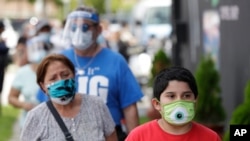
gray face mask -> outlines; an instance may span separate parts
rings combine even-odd
[[[92,31],[88,30],[87,32],[80,31],[82,30],[79,28],[77,28],[76,31],[71,34],[71,42],[74,48],[81,50],[85,50],[90,47],[93,42],[93,41],[92,37],[93,35]]]

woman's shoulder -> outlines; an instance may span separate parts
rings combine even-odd
[[[46,102],[43,102],[39,104],[29,111],[28,113],[33,115],[36,116],[40,116],[40,115],[45,113],[48,112],[48,108],[47,107]]]

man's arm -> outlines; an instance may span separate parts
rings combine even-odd
[[[127,130],[127,134],[128,133],[133,129],[139,125],[139,120],[138,111],[136,103],[133,104],[123,109],[125,120]]]

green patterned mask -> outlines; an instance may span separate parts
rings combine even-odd
[[[182,125],[189,122],[194,118],[195,114],[194,106],[194,102],[190,101],[185,101],[181,100],[168,104],[162,105],[162,109],[163,109],[162,113],[161,113],[164,119],[171,124],[178,125]]]

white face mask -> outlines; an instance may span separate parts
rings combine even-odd
[[[28,61],[32,63],[40,63],[42,59],[46,56],[46,52],[42,50],[41,51],[37,51],[32,53],[28,53]]]
[[[72,36],[71,40],[73,47],[78,49],[80,50],[84,50],[90,47],[93,42],[92,37],[93,33],[92,35],[92,31],[88,30],[87,32],[80,31],[82,30],[79,28],[77,28],[75,32],[72,33],[71,38]]]
[[[40,63],[43,58],[47,55],[47,53],[43,48],[42,50],[41,43],[37,42],[39,43],[35,43],[31,44],[32,45],[28,47],[27,50],[27,58],[30,63]]]
[[[50,38],[51,34],[47,32],[43,32],[38,35],[38,36],[40,39],[42,41],[46,43],[50,43]]]

